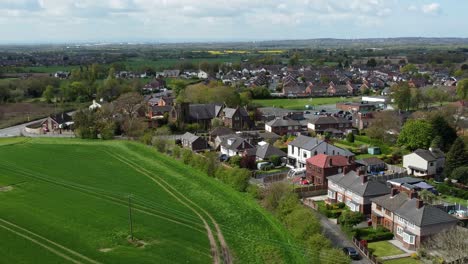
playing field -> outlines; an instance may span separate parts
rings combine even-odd
[[[305,110],[306,105],[312,106],[316,106],[330,104],[335,104],[338,102],[346,102],[358,100],[360,99],[355,97],[354,98],[336,97],[320,97],[318,98],[287,98],[265,99],[261,99],[253,100],[253,102],[264,107],[278,107],[287,109],[298,110]]]
[[[122,141],[101,142],[72,139],[20,139],[0,140],[0,263],[255,263],[304,263],[303,254],[280,224],[247,195],[239,193],[217,181],[141,144]],[[130,198],[134,240],[130,240],[129,194]]]

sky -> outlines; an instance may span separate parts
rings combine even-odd
[[[468,20],[465,16],[468,9],[468,0],[300,0],[288,0],[282,1],[264,0],[31,0],[0,0],[0,43],[65,43],[88,42],[180,42],[203,41],[241,41],[329,38],[351,39],[356,38],[418,37],[468,37]]]

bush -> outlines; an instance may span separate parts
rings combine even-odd
[[[243,157],[235,155],[237,156],[234,156],[230,157],[229,161],[228,161],[231,166],[240,167],[242,159],[242,158]]]
[[[151,145],[152,143],[153,133],[150,131],[146,132],[145,133],[142,137],[141,135],[140,141],[146,145]]]
[[[355,235],[357,239],[361,240],[365,240],[369,242],[374,242],[392,239],[394,235],[389,231],[382,227],[379,227],[375,229],[371,227],[368,228],[356,229],[355,230]]]
[[[251,184],[247,187],[246,191],[252,196],[252,197],[256,199],[260,199],[262,198],[262,194],[261,190],[257,185]]]
[[[353,133],[348,133],[346,136],[346,140],[351,143],[354,143],[355,139],[355,137]]]
[[[345,208],[346,204],[343,202],[339,202],[337,205],[338,208],[341,209]]]
[[[281,158],[277,155],[272,155],[269,160],[270,160],[271,164],[272,162],[274,166],[278,166],[281,165]]]

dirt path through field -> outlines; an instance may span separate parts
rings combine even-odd
[[[191,201],[176,190],[172,191],[168,189],[165,185],[171,186],[168,183],[158,177],[161,181],[166,184],[163,184],[151,176],[145,169],[140,166],[134,164],[124,159],[126,158],[116,154],[112,153],[108,151],[104,151],[109,155],[114,158],[130,167],[141,174],[145,176],[157,184],[178,201],[196,214],[202,221],[207,232],[208,237],[210,244],[211,253],[213,257],[213,263],[218,264],[220,263],[220,256],[218,247],[217,243],[210,226],[204,217],[192,206],[191,206],[181,199],[182,197],[189,202]],[[178,195],[174,194],[178,192]],[[223,254],[224,256],[224,249]]]

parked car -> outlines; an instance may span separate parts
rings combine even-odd
[[[344,247],[343,250],[344,253],[349,257],[354,260],[359,260],[360,258],[360,256],[356,249],[352,247]]]
[[[229,160],[229,156],[225,154],[221,154],[219,157],[219,160],[222,162],[227,162]]]

